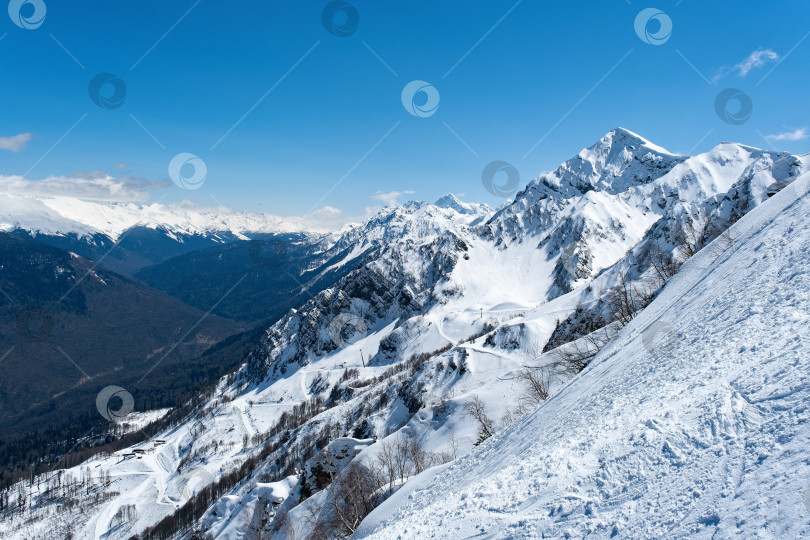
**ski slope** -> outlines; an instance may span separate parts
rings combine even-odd
[[[707,538],[795,538],[810,535],[810,407],[810,228],[810,175],[805,175],[738,222],[727,237],[721,237],[688,262],[655,301],[602,350],[590,366],[547,402],[444,470],[427,472],[413,479],[365,520],[357,536],[373,538],[536,538],[540,537]]]

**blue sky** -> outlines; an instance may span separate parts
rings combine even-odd
[[[503,201],[483,188],[481,172],[491,161],[504,160],[520,171],[521,184],[554,167],[617,126],[624,126],[675,152],[699,153],[724,140],[807,153],[810,118],[806,91],[810,82],[810,5],[804,0],[771,3],[730,1],[666,0],[653,3],[621,0],[592,2],[474,1],[350,2],[360,21],[350,36],[334,36],[321,24],[326,1],[272,2],[217,2],[212,0],[40,2],[47,6],[44,22],[36,29],[19,28],[9,16],[0,21],[0,176],[23,176],[30,181],[85,173],[104,190],[108,175],[118,179],[121,199],[148,194],[151,201],[176,202],[189,199],[207,205],[299,216],[329,206],[328,216],[346,219],[398,198],[433,200],[450,191],[495,206]],[[208,172],[200,189],[184,190],[169,181],[168,164],[177,153],[192,153],[204,161]],[[414,79],[432,84],[441,98],[435,113],[423,119],[403,108],[400,92]],[[88,95],[89,82],[101,72],[117,75],[127,86],[123,104],[113,109],[98,107]],[[749,96],[754,110],[740,126],[724,122],[715,111],[715,98],[725,88],[737,88]],[[644,42],[633,26],[638,13],[652,5],[672,21],[672,33],[657,45]],[[660,33],[658,18],[643,27],[654,37]],[[32,18],[35,5],[23,5],[23,17]]]

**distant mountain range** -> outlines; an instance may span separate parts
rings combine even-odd
[[[143,268],[192,251],[278,233],[298,233],[305,230],[302,226],[265,214],[252,214],[203,209],[199,210],[187,208],[180,205],[168,206],[159,204],[139,205],[128,203],[107,203],[86,201],[65,197],[26,197],[0,194],[0,230],[28,234],[47,244],[71,251],[99,262],[102,266],[129,276]]]
[[[0,198],[0,230],[23,229],[37,234],[54,235],[64,235],[73,234],[79,237],[90,237],[103,234],[115,242],[132,228],[160,229],[170,236],[180,237],[198,235],[215,236],[222,233],[245,240],[248,234],[290,232],[300,232],[306,230],[302,225],[266,214],[255,214],[209,209],[195,209],[180,205],[113,203],[86,201],[68,197],[37,197],[2,194]]]
[[[486,440],[526,413],[566,398],[566,406],[553,414],[566,414],[599,401],[606,416],[613,402],[630,403],[623,391],[634,380],[653,386],[667,377],[646,377],[659,365],[675,365],[655,358],[631,366],[635,374],[604,366],[593,385],[622,380],[604,397],[578,384],[582,402],[563,395],[593,360],[606,366],[604,351],[635,339],[658,347],[630,323],[637,317],[673,328],[677,321],[658,317],[657,297],[678,301],[668,289],[682,267],[689,269],[689,286],[677,292],[687,300],[701,278],[688,261],[709,265],[736,242],[734,224],[792,185],[808,170],[807,158],[728,142],[698,156],[675,155],[624,128],[617,128],[549,173],[534,179],[500,210],[465,202],[451,195],[432,203],[412,202],[384,209],[366,221],[329,233],[229,230],[237,239],[184,252],[140,267],[134,277],[203,310],[210,308],[241,279],[251,284],[212,309],[240,322],[269,319],[261,335],[200,411],[157,436],[167,444],[137,464],[117,456],[96,458],[93,465],[121,480],[105,501],[93,502],[78,495],[86,523],[49,525],[43,520],[11,520],[0,529],[12,537],[60,535],[161,538],[192,532],[223,539],[260,527],[265,535],[305,537],[316,530],[349,533],[336,517],[335,497],[348,497],[339,480],[349,464],[383,463],[393,448],[409,448],[398,476],[370,491],[375,506],[391,495],[361,534],[418,536],[395,518],[434,509],[449,521],[459,521],[439,500],[453,496],[438,488],[412,503],[395,493],[408,478],[402,493],[411,493],[445,468],[435,464],[456,460],[460,469],[450,477],[482,491],[474,496],[486,500],[490,491],[508,499],[509,484],[478,485],[480,458],[487,468],[501,466]],[[496,437],[497,451],[515,461],[525,448],[542,455],[533,438],[542,436],[542,414],[517,423],[532,430],[532,436]],[[564,528],[571,481],[543,511]],[[196,475],[213,488],[193,498],[184,491],[190,475]],[[532,393],[527,373],[541,373],[547,403]],[[584,465],[562,464],[548,475],[602,467],[590,461]],[[573,455],[561,425],[550,440]],[[52,506],[43,491],[30,493],[42,513]],[[545,479],[538,475],[520,485],[542,493]],[[21,222],[14,224],[15,235],[31,236],[32,229]],[[118,511],[131,505],[138,510],[119,520]],[[619,506],[629,501],[609,492],[605,496]],[[466,536],[478,534],[473,528],[457,523]],[[170,238],[174,229],[152,224]],[[600,433],[580,431],[585,442]],[[504,477],[523,481],[519,471]]]

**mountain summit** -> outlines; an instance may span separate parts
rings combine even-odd
[[[491,210],[487,205],[476,203],[467,203],[463,202],[453,194],[449,193],[435,201],[434,205],[438,207],[452,209],[461,214],[475,214],[479,215],[487,212]]]
[[[592,190],[606,191],[613,194],[624,191],[633,186],[646,184],[668,172],[678,164],[684,161],[689,157],[674,154],[636,134],[626,129],[619,127],[609,132],[595,144],[581,151],[578,155],[564,163],[553,172],[535,179],[528,187],[544,186],[564,196],[583,194]]]
[[[75,536],[100,538],[241,537],[249,530],[274,538],[373,534],[377,537],[468,537],[491,531],[494,536],[683,536],[722,529],[721,537],[733,533],[737,501],[744,501],[746,521],[776,526],[777,536],[796,536],[799,520],[762,518],[756,500],[737,496],[737,488],[767,470],[767,487],[782,485],[777,471],[794,470],[798,461],[780,457],[770,466],[776,448],[800,448],[803,408],[781,409],[795,395],[783,389],[805,389],[799,342],[807,312],[802,253],[806,252],[805,201],[807,163],[798,156],[727,143],[694,157],[675,155],[619,127],[548,174],[538,177],[497,213],[448,195],[435,202],[407,202],[332,234],[296,239],[313,257],[292,276],[303,292],[300,303],[267,328],[240,368],[219,382],[218,390],[191,416],[154,437],[162,443],[137,462],[122,455],[96,457],[92,467],[117,480],[63,511],[61,523],[45,519],[60,501],[52,498],[53,482],[21,482],[10,493],[27,492],[32,512],[0,522],[0,533],[12,537],[64,537],[69,527]],[[797,508],[799,488],[793,480],[778,494]],[[187,489],[190,475],[212,488],[192,494]],[[655,492],[683,493],[662,506]],[[363,509],[349,521],[339,519],[346,508]],[[709,474],[722,481],[722,489],[706,488]],[[85,464],[64,473],[81,478]],[[789,323],[788,338],[773,329]],[[777,354],[784,345],[796,354]],[[182,532],[177,523],[195,524]]]

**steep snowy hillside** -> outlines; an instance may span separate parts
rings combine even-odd
[[[372,528],[388,518],[420,479],[444,472],[433,465],[460,459],[480,442],[561,391],[594,354],[582,357],[577,368],[559,361],[557,345],[605,346],[597,331],[613,338],[614,328],[636,316],[685,261],[700,250],[742,216],[760,207],[780,187],[787,186],[807,168],[799,157],[728,143],[698,157],[677,156],[623,129],[617,129],[552,172],[530,183],[509,205],[497,212],[447,196],[432,204],[414,202],[384,210],[366,222],[320,238],[318,263],[302,275],[303,290],[338,271],[341,277],[269,327],[241,370],[220,383],[217,394],[188,420],[157,438],[167,441],[136,462],[122,455],[98,457],[86,465],[114,478],[106,483],[89,479],[94,500],[71,492],[64,496],[84,502],[82,519],[69,507],[50,522],[14,518],[0,528],[20,536],[60,531],[91,538],[164,538],[193,532],[231,540],[250,534],[305,537],[317,531],[352,532],[359,522],[339,523],[334,512],[344,478],[364,479],[351,464],[382,468],[386,474],[376,476],[371,507],[393,492],[393,499],[366,524]],[[52,477],[30,495],[32,517],[53,511],[59,488]],[[192,478],[211,489],[187,489]],[[316,483],[306,471],[325,470]],[[73,468],[64,474],[79,479],[83,470]],[[358,456],[351,460],[333,454],[344,451]],[[541,410],[550,409],[561,397],[553,397]]]
[[[709,200],[731,192],[734,187],[744,189],[744,200],[737,202],[736,219],[766,198],[767,188],[775,182],[795,178],[804,167],[798,157],[785,153],[765,151],[733,143],[722,144],[709,152],[693,157],[675,156],[622,128],[617,128],[551,173],[535,179],[516,197],[514,202],[496,214],[483,228],[481,235],[503,250],[515,244],[534,242],[555,265],[548,294],[552,297],[569,292],[620,260],[661,217],[677,213],[685,204],[699,206]],[[658,240],[673,245],[681,241],[679,227],[665,227],[658,234]],[[704,218],[703,229],[710,225]],[[727,221],[730,214],[721,217]]]
[[[569,537],[752,537],[795,538],[810,534],[808,467],[810,376],[810,292],[809,175],[805,176],[737,223],[731,230],[688,262],[660,296],[605,349],[581,375],[540,407],[445,470],[415,478],[367,519],[357,536],[377,538],[472,537],[504,538]]]
[[[350,263],[357,266],[335,286],[319,294],[299,310],[291,312],[269,330],[259,349],[253,355],[248,366],[250,377],[256,381],[283,375],[291,364],[300,367],[341,346],[346,329],[364,334],[371,328],[381,328],[404,316],[417,313],[436,301],[433,288],[453,267],[466,247],[464,239],[471,235],[469,225],[487,217],[491,210],[482,205],[471,211],[466,207],[461,214],[453,206],[443,207],[426,203],[412,202],[383,211],[360,227],[349,231],[336,242],[333,250],[351,244],[353,249],[344,259],[328,268]],[[395,347],[389,340],[385,346]]]
[[[224,481],[229,482],[234,470],[249,466],[266,448],[274,448],[266,437],[279,435],[279,425],[289,426],[300,413],[313,407],[308,401],[324,390],[322,381],[343,376],[345,364],[362,364],[358,351],[351,348],[310,370],[301,369],[292,377],[284,377],[271,386],[265,383],[247,387],[241,382],[223,381],[215,397],[185,423],[156,437],[167,442],[156,447],[152,442],[142,446],[150,448],[150,453],[136,460],[123,456],[131,451],[93,458],[88,466],[113,478],[107,481],[94,474],[92,497],[82,506],[83,518],[79,519],[64,511],[50,522],[40,521],[26,525],[24,534],[35,536],[71,530],[81,538],[127,538],[159,522],[189,500],[200,486],[185,489],[191,480],[206,483]],[[330,238],[322,256],[324,266],[313,271],[312,281],[344,266],[354,267],[359,263],[381,264],[395,237],[405,242],[425,242],[429,245],[444,237],[448,232],[465,230],[468,223],[485,218],[492,213],[485,205],[455,208],[447,208],[425,203],[410,203],[404,206],[386,209],[359,227],[349,227],[335,238]],[[61,496],[76,497],[75,485],[57,487],[57,476],[48,476],[32,495],[36,515],[51,515]],[[301,456],[309,456],[308,439],[285,439],[285,443],[277,448],[283,459],[264,465],[273,467],[273,480],[278,470],[286,470]],[[297,354],[312,342],[302,330],[296,338],[301,347],[287,346],[288,356]],[[293,312],[275,327],[298,324],[297,311]],[[81,466],[66,472],[63,478],[78,478],[83,474]],[[326,337],[325,347],[334,350],[341,338]],[[404,271],[404,279],[417,279],[414,274]],[[363,345],[370,347],[375,338],[370,335]],[[378,366],[367,373],[384,372],[386,368]],[[9,530],[0,525],[0,535]],[[397,246],[405,254],[408,246]],[[387,260],[386,264],[394,266],[396,261]],[[411,255],[415,262],[420,253]],[[235,522],[241,526],[241,515]],[[374,354],[369,347],[365,354]],[[230,504],[224,499],[220,506]]]

